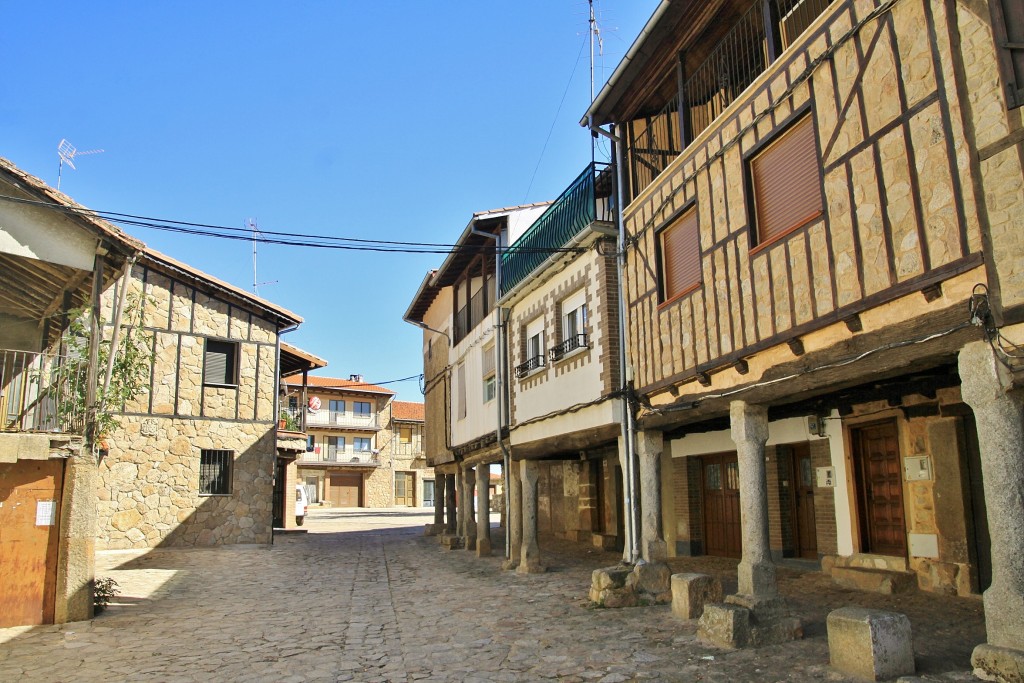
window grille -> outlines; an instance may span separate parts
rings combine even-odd
[[[211,495],[229,495],[231,491],[231,473],[234,452],[230,450],[201,449],[200,462],[200,494]]]

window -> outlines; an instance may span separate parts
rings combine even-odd
[[[575,350],[587,347],[588,343],[586,333],[587,311],[585,300],[585,290],[581,290],[561,302],[562,317],[561,322],[561,343],[550,351],[551,359],[556,360]]]
[[[345,401],[343,400],[329,400],[329,409],[332,414],[337,413],[344,413],[346,408]]]
[[[308,435],[307,438],[306,452],[313,452],[315,449],[315,435]]]
[[[354,450],[358,452],[369,452],[371,449],[371,438],[357,437],[354,440]]]
[[[782,133],[764,149],[750,159],[749,166],[753,200],[753,223],[756,227],[756,244],[763,245],[776,240],[822,215],[823,203],[821,188],[821,165],[818,157],[812,119],[809,113]]]
[[[467,399],[466,382],[465,363],[460,363],[457,368],[457,396],[458,400],[457,411],[458,419],[462,419],[466,417],[467,413]]]
[[[336,461],[340,455],[344,454],[346,447],[346,437],[331,436],[327,437],[327,451],[325,460]]]
[[[205,347],[204,362],[204,374],[203,385],[237,386],[237,361],[238,347],[237,343],[207,338]]]
[[[199,491],[200,495],[231,495],[231,473],[233,457],[233,450],[222,450],[202,449],[200,456]]]
[[[701,260],[699,238],[699,224],[696,206],[677,218],[659,232],[658,237],[660,294],[662,302],[670,301],[697,288],[702,283]]]
[[[413,431],[411,427],[404,426],[399,428],[399,443],[404,444],[410,444],[412,441],[412,433]]]
[[[372,409],[371,403],[367,402],[360,402],[358,401],[353,403],[353,411],[355,415],[370,416]]]
[[[483,395],[483,402],[486,403],[496,398],[495,345],[491,344],[483,348],[482,353]]]
[[[993,32],[996,45],[1000,71],[1005,85],[1008,107],[1012,109],[1024,105],[1024,5],[1018,0],[991,0],[990,5]]]
[[[545,365],[544,320],[541,316],[527,325],[524,332],[525,340],[524,359],[522,363],[516,367],[516,377],[522,378]]]

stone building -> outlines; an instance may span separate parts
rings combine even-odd
[[[718,1],[664,0],[581,122],[615,141],[623,233],[627,366],[638,394],[641,488],[659,494],[643,500],[644,513],[657,512],[643,530],[645,547],[665,541],[670,552],[741,556],[737,602],[756,608],[775,600],[773,556],[817,557],[838,581],[858,586],[908,581],[926,590],[963,594],[984,591],[989,642],[975,650],[975,665],[993,676],[1020,669],[1024,650],[1024,575],[1018,557],[1024,526],[1019,343],[1024,339],[1022,117],[1024,16],[1019,1],[935,2],[924,0],[794,0]]]
[[[151,338],[150,382],[140,394],[120,408],[119,427],[105,436],[106,452],[99,466],[97,545],[99,549],[143,548],[168,545],[210,545],[271,542],[277,427],[276,407],[280,335],[302,322],[295,314],[148,248],[141,252],[132,269],[104,293],[104,319],[113,320],[116,308],[126,297],[143,301],[139,323]]]
[[[283,385],[282,411],[287,418],[297,423],[303,419],[307,436],[306,450],[297,457],[298,481],[306,487],[308,497],[312,504],[337,507],[382,507],[423,505],[424,493],[433,493],[433,475],[427,470],[423,450],[423,404],[393,401],[394,391],[364,382],[360,375],[352,375],[347,379],[310,375],[308,379],[308,389],[304,399],[301,387],[290,378]]]
[[[97,473],[94,421],[98,367],[87,360],[98,354],[100,296],[144,245],[112,225],[94,217],[73,201],[0,157],[0,319],[0,502],[0,574],[0,627],[81,621],[92,617]],[[87,310],[87,326],[92,332],[86,358],[69,356],[63,337],[75,311]]]

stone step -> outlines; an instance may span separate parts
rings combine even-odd
[[[831,576],[836,584],[851,589],[887,594],[903,593],[915,590],[917,586],[916,575],[911,572],[848,566],[832,568]]]
[[[856,553],[852,555],[837,558],[835,566],[853,567],[869,569],[876,569],[903,572],[908,571],[907,559],[903,557],[865,553]]]

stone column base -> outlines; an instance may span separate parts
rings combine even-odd
[[[513,559],[505,559],[502,564],[501,567],[503,571],[514,571],[517,569],[519,562]]]
[[[516,573],[527,574],[544,573],[547,569],[537,561],[521,563],[515,569]]]
[[[996,646],[985,643],[975,647],[972,654],[971,661],[974,675],[983,680],[1016,683],[1024,681],[1024,651]]]
[[[485,538],[479,538],[476,542],[476,553],[478,557],[487,557],[491,556],[492,552],[491,544],[489,540]]]
[[[430,523],[424,525],[424,536],[435,536],[442,532],[438,529],[438,525]]]
[[[462,549],[464,540],[463,537],[449,533],[443,533],[440,538],[440,542],[442,546],[449,550]]]
[[[792,641],[803,637],[802,625],[799,619],[790,615],[782,598],[760,598],[744,595],[731,595],[726,598],[726,603],[707,604],[699,621],[698,638],[719,647],[731,648],[758,647]]]
[[[594,570],[589,595],[591,601],[601,606],[610,608],[631,607],[639,605],[666,604],[672,602],[671,569],[666,563],[653,563],[641,562],[634,566],[622,565]]]

